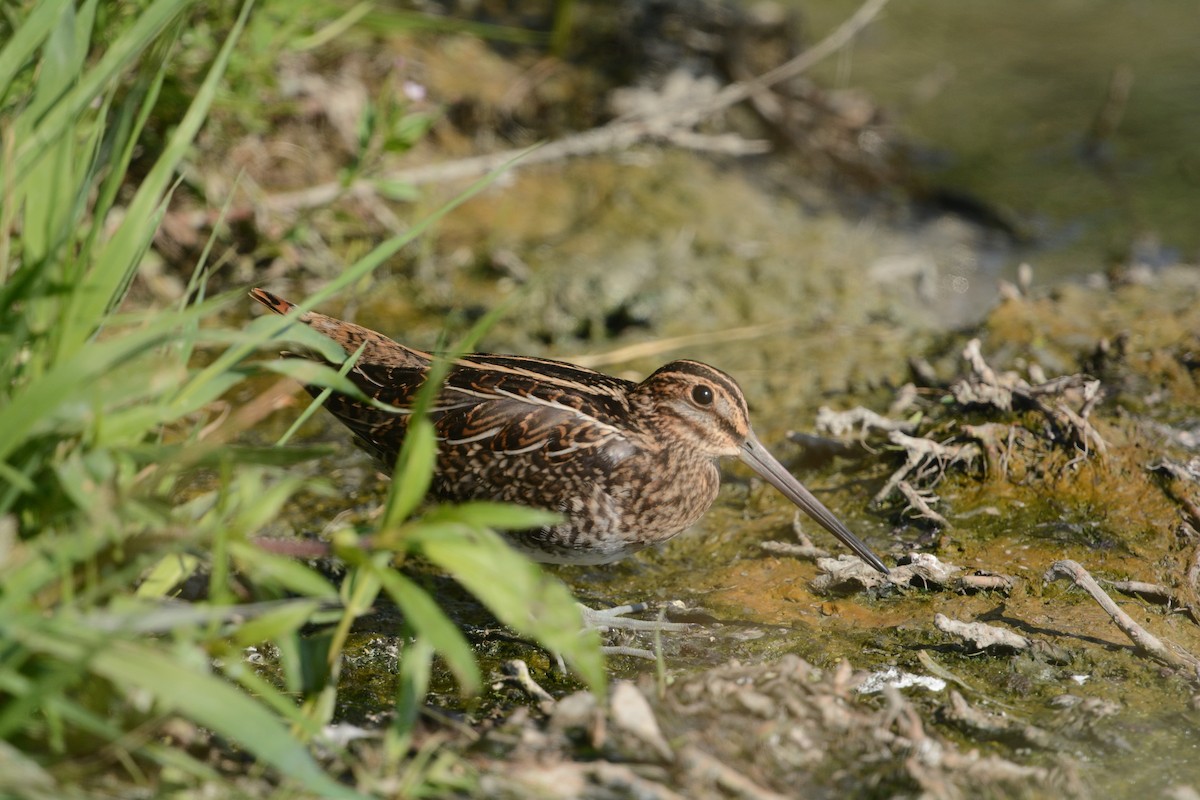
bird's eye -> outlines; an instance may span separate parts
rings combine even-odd
[[[705,406],[711,405],[714,399],[714,395],[712,390],[709,386],[701,384],[693,388],[691,395],[692,400],[698,405]]]

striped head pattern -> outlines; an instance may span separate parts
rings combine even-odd
[[[631,394],[631,403],[652,408],[657,412],[644,418],[660,420],[659,424],[670,428],[672,439],[706,457],[739,456],[751,431],[747,406],[743,393],[733,378],[716,368],[692,360],[678,360],[664,365],[641,382]]]

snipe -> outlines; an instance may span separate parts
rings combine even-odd
[[[708,365],[687,359],[670,362],[637,384],[563,362],[510,355],[472,354],[456,361],[430,411],[440,444],[432,492],[444,501],[493,500],[558,511],[566,520],[554,526],[509,534],[512,544],[539,562],[573,564],[608,563],[673,537],[697,521],[715,499],[719,485],[718,458],[736,456],[874,568],[887,574],[887,566],[764,448],[751,429],[744,395],[731,377]],[[358,325],[308,311],[298,320],[336,341],[348,354],[364,349],[348,376],[366,394],[396,408],[409,408],[426,376],[432,357]],[[383,411],[335,392],[325,405],[389,471],[393,467],[408,424],[408,414]],[[259,288],[250,296],[281,316],[295,306]]]

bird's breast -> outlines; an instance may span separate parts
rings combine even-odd
[[[598,564],[616,561],[646,547],[663,542],[694,524],[715,500],[719,487],[719,473],[712,459],[665,457],[661,451],[640,447],[636,441],[620,436],[569,453],[550,444],[522,452],[491,449],[484,440],[451,445],[441,441],[433,492],[442,499],[458,501],[484,499],[507,502],[554,511],[564,516],[562,524],[508,534],[514,545],[537,560],[549,563]]]

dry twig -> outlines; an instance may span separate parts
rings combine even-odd
[[[1044,580],[1050,582],[1064,576],[1084,590],[1107,612],[1117,626],[1134,644],[1137,649],[1163,664],[1187,672],[1194,680],[1200,680],[1200,659],[1178,647],[1169,647],[1137,623],[1116,604],[1084,567],[1072,560],[1061,560],[1054,563],[1044,576]]]
[[[774,554],[790,556],[804,560],[815,561],[820,558],[829,558],[829,551],[815,545],[803,530],[800,511],[796,511],[793,516],[792,529],[799,543],[773,541],[761,542],[760,547],[763,551]]]
[[[806,545],[787,542],[773,541],[760,542],[760,548],[765,552],[775,555],[789,556],[803,560],[814,561],[819,558],[825,558],[829,556],[829,551],[813,545]]]
[[[909,433],[915,429],[916,423],[911,421],[890,419],[862,406],[844,411],[838,411],[822,406],[818,411],[816,422],[816,429],[831,436],[840,437],[852,433],[863,436],[874,430],[887,432],[898,431]]]
[[[1073,660],[1069,651],[1043,640],[1030,638],[1006,629],[978,622],[963,622],[951,619],[941,614],[935,614],[934,625],[941,631],[961,639],[975,650],[984,651],[1007,650],[1021,652],[1030,652],[1040,659],[1051,663],[1068,664]]]
[[[965,592],[982,591],[998,591],[1006,593],[1011,592],[1015,585],[1015,579],[1009,576],[994,574],[978,574],[974,575],[963,576],[958,579],[960,589]]]
[[[934,616],[934,624],[939,630],[963,640],[977,650],[985,650],[993,648],[1006,648],[1019,651],[1029,649],[1031,640],[1010,630],[977,622],[969,623],[951,619],[939,613]]]
[[[1155,603],[1182,606],[1183,604],[1179,602],[1170,588],[1163,585],[1140,581],[1111,581],[1105,580],[1103,583],[1116,590],[1125,594],[1135,595]]]
[[[931,508],[930,503],[937,502],[938,498],[929,491],[919,491],[906,481],[900,481],[897,485],[898,489],[908,503],[908,510],[912,512],[914,517],[928,520],[940,527],[949,527],[948,521],[941,515]]]

